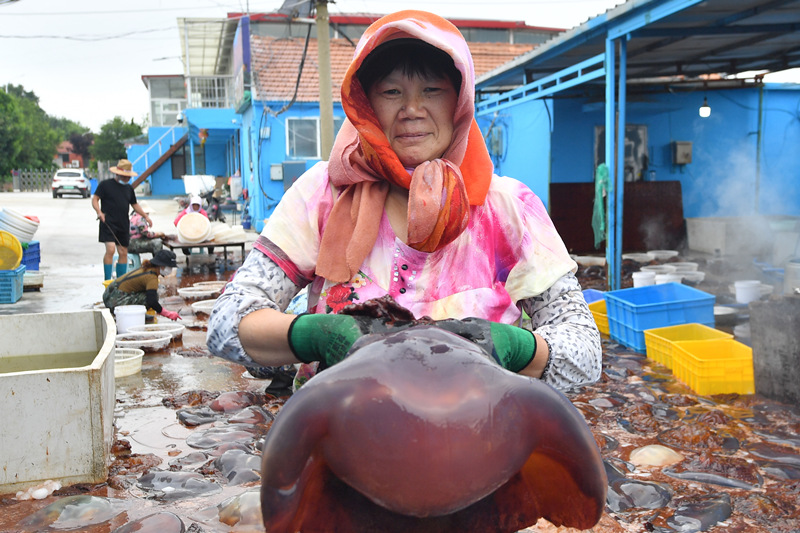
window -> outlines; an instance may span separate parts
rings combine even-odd
[[[316,116],[312,118],[287,118],[287,156],[290,158],[302,158],[309,159],[320,158],[320,154],[319,147],[320,143],[319,120]],[[336,135],[343,124],[345,119],[344,117],[334,117],[334,136]]]
[[[183,76],[179,77],[168,77],[150,78],[149,82],[151,98],[182,99],[186,99],[186,91]]]
[[[171,157],[172,171],[172,179],[182,179],[184,175],[188,175],[192,174],[191,163],[191,151],[188,143],[176,151]],[[205,158],[204,147],[197,144],[194,145],[195,163],[195,174],[200,175],[205,174]]]
[[[153,126],[165,126],[170,127],[177,124],[177,116],[185,106],[186,102],[183,100],[171,100],[159,99],[151,101],[151,114]]]
[[[304,158],[308,159],[319,158],[318,125],[318,118],[287,118],[287,156],[291,158]]]
[[[626,124],[625,130],[624,169],[624,182],[642,181],[647,170],[649,158],[648,151],[648,132],[647,125]],[[595,168],[605,161],[605,126],[595,125]]]

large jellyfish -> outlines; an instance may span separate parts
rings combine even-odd
[[[606,498],[607,480],[599,450],[585,420],[564,395],[544,383],[506,371],[488,359],[478,347],[460,337],[428,325],[419,325],[385,336],[367,336],[356,344],[347,359],[314,377],[286,403],[269,432],[263,448],[261,499],[264,524],[269,533],[356,531],[363,533],[417,533],[466,531],[513,532],[533,524],[542,516],[554,524],[586,529],[599,522]]]

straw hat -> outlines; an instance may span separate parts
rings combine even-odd
[[[129,160],[125,159],[120,159],[117,165],[110,168],[111,172],[121,176],[133,177],[138,176],[138,173],[132,171],[132,164]]]

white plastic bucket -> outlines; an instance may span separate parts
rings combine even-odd
[[[741,280],[734,283],[736,297],[737,303],[748,303],[760,299],[761,295],[760,282],[756,280]]]
[[[665,274],[677,272],[673,266],[669,265],[645,265],[640,268],[640,271],[645,272],[652,272],[656,274]]]
[[[657,274],[655,277],[655,284],[678,283],[682,283],[682,277],[680,274],[672,273],[667,273],[665,274]]]
[[[784,295],[800,294],[800,258],[793,258],[786,262],[784,273]]]
[[[656,273],[651,271],[639,271],[632,273],[633,287],[641,287],[653,285],[655,284]]]
[[[142,305],[115,306],[114,313],[116,320],[118,333],[127,333],[132,326],[141,326],[145,324],[146,307]]]

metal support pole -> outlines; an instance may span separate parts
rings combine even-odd
[[[760,199],[761,169],[762,143],[763,138],[762,134],[764,99],[764,87],[763,83],[759,89],[758,111],[757,118],[756,162],[756,170],[754,194],[754,214],[760,214]]]
[[[195,154],[194,143],[190,136],[189,142],[190,146],[190,161],[191,175],[196,175],[195,166]]]
[[[328,160],[333,146],[334,136],[332,89],[330,62],[329,16],[327,6],[327,0],[318,0],[316,6],[316,22],[318,47],[320,123],[320,155],[323,160]]]
[[[189,45],[189,29],[188,20],[184,18],[184,45],[185,51],[184,78],[186,86],[187,96],[187,107],[196,107],[193,105],[192,90],[193,92],[192,83],[192,79],[190,70]]]
[[[625,146],[626,124],[626,82],[627,72],[626,68],[627,48],[627,36],[623,36],[619,41],[619,56],[618,60],[619,66],[618,95],[617,129],[616,144],[616,175],[613,179],[616,183],[616,196],[615,229],[616,233],[615,242],[615,248],[612,258],[614,265],[615,278],[612,283],[617,288],[621,288],[621,255],[623,251],[623,232],[624,220],[623,213],[625,177]]]
[[[607,223],[606,246],[607,280],[608,290],[615,290],[619,288],[617,281],[618,277],[613,259],[616,253],[616,180],[616,171],[614,146],[615,132],[615,116],[616,112],[615,97],[615,58],[614,41],[608,37],[605,42],[605,96],[606,100],[605,115],[605,160],[609,173],[609,188],[607,196]]]

